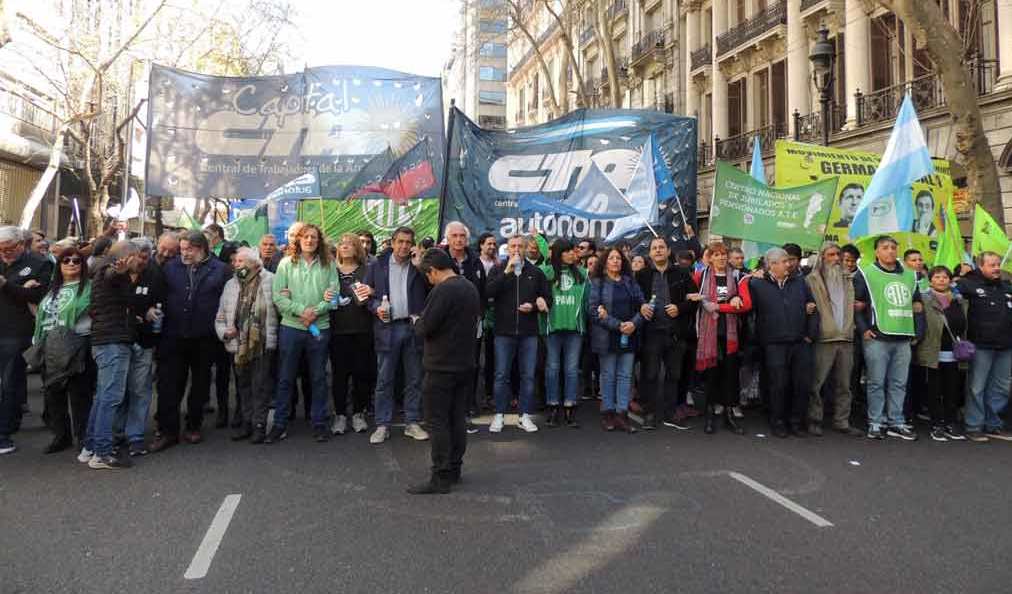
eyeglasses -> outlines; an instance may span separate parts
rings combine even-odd
[[[0,246],[0,252],[7,253],[15,253],[21,247],[18,243],[14,243],[4,246]]]
[[[61,263],[63,264],[80,265],[83,260],[79,257],[75,256],[66,257],[61,259]]]

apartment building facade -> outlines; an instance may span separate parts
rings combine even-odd
[[[835,55],[828,124],[830,146],[882,153],[903,95],[909,91],[918,111],[932,153],[935,157],[954,159],[956,138],[949,118],[942,84],[928,57],[901,21],[876,3],[864,0],[685,0],[679,7],[680,28],[684,31],[681,59],[685,64],[685,113],[699,118],[699,205],[703,228],[711,199],[715,159],[743,163],[751,157],[753,138],[759,137],[771,179],[775,141],[780,137],[821,144],[824,118],[809,55],[822,27],[826,27]],[[943,11],[966,40],[966,67],[979,98],[985,129],[994,157],[998,160],[1006,221],[1012,218],[1012,3],[995,0],[940,0]],[[960,184],[961,168],[953,166],[953,178]]]
[[[458,109],[481,126],[490,129],[505,129],[507,125],[506,109],[507,15],[505,0],[460,0],[460,23],[454,48],[443,70],[444,100],[448,102],[452,99]]]

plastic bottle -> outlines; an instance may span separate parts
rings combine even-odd
[[[321,337],[321,333],[318,327],[315,323],[310,324],[308,328],[309,333],[316,339],[319,340]]]
[[[387,295],[383,295],[381,302],[381,307],[384,311],[384,317],[383,321],[388,324],[392,317],[392,311],[390,302]]]
[[[157,317],[153,320],[151,325],[152,333],[156,334],[160,334],[162,329],[163,320],[162,303],[156,303],[156,309],[158,313]]]
[[[629,348],[629,336],[625,334],[621,334],[620,337],[620,348],[625,349]]]

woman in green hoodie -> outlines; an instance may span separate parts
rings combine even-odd
[[[63,451],[73,445],[73,437],[83,444],[94,390],[95,366],[90,354],[89,339],[91,328],[90,308],[91,284],[88,278],[86,260],[75,247],[68,247],[61,252],[50,290],[38,305],[33,344],[42,347],[44,361],[42,371],[47,424],[53,434],[52,442],[43,451],[48,454]],[[72,334],[71,339],[57,339],[55,329]],[[64,363],[58,367],[53,366],[57,360]],[[68,418],[68,398],[70,406],[70,415]]]
[[[564,365],[564,416],[567,427],[578,428],[576,413],[581,351],[585,327],[585,318],[587,274],[579,265],[580,260],[574,245],[566,239],[559,239],[551,246],[549,262],[541,266],[553,292],[553,304],[551,309],[542,316],[542,329],[547,338],[547,357],[545,369],[546,397],[549,411],[547,423],[549,427],[557,426],[560,406],[560,381],[561,369]]]

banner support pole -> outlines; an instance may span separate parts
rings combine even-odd
[[[444,158],[444,163],[440,196],[438,220],[437,238],[442,239],[441,235],[443,231],[444,227],[445,210],[450,158],[453,136],[455,120],[455,99],[451,99],[447,120],[447,129],[446,148]]]

